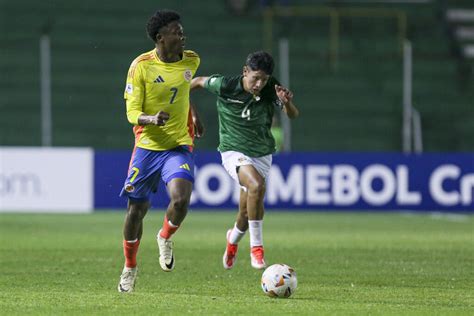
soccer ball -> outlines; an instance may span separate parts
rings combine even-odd
[[[293,294],[297,287],[297,278],[295,270],[289,266],[285,264],[275,264],[268,267],[263,273],[261,281],[261,285],[263,290],[265,294],[271,297],[287,298]]]

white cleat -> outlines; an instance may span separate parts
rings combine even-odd
[[[133,268],[129,268],[125,267],[124,268],[121,275],[119,284],[118,285],[118,291],[122,293],[129,293],[133,292],[136,280],[138,270],[137,267]]]
[[[160,235],[161,229],[157,236],[157,241],[159,249],[159,262],[161,267],[163,271],[169,272],[173,270],[175,266],[175,264],[173,252],[173,242],[170,240],[162,238]]]

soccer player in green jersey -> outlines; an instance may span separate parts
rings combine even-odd
[[[143,220],[150,206],[149,200],[152,193],[156,192],[160,180],[166,184],[171,199],[162,226],[157,235],[160,267],[165,271],[173,271],[175,264],[171,236],[176,232],[186,215],[191,195],[194,178],[194,166],[193,145],[194,131],[198,137],[203,131],[196,113],[190,106],[189,96],[191,80],[200,64],[200,58],[194,51],[184,50],[185,37],[179,14],[173,11],[159,10],[149,20],[147,26],[148,34],[155,44],[154,49],[139,56],[133,61],[128,72],[124,97],[126,101],[127,119],[132,124],[135,137],[135,146],[130,163],[129,171],[120,196],[128,197],[128,206],[123,229],[123,245],[125,262],[118,288],[118,292],[133,292],[137,273],[137,253],[143,230]]]
[[[217,107],[219,119],[219,133],[220,143],[218,149],[221,153],[222,164],[232,178],[239,183],[241,187],[239,209],[236,221],[233,228],[227,231],[227,244],[223,259],[224,269],[231,269],[235,262],[239,242],[248,229],[250,234],[251,258],[251,266],[257,269],[262,269],[266,267],[263,244],[262,229],[264,213],[265,180],[268,176],[272,161],[272,155],[275,151],[275,141],[271,133],[272,118],[276,109],[280,109],[290,118],[295,118],[300,114],[293,102],[293,93],[281,85],[272,75],[274,67],[274,61],[270,54],[262,51],[250,53],[247,58],[242,75],[232,76],[213,75],[209,77],[197,77],[192,80],[191,89],[204,88],[217,96]]]

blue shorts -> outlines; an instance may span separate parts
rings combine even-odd
[[[156,193],[160,178],[167,184],[174,178],[179,178],[188,180],[194,183],[194,156],[188,146],[180,146],[173,149],[164,151],[154,151],[136,147],[132,156],[128,176],[121,191],[120,196],[126,196],[132,199],[147,201],[151,193]]]

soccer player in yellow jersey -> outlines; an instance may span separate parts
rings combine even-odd
[[[126,101],[127,118],[132,125],[135,136],[135,147],[131,158],[128,175],[120,195],[128,197],[128,206],[123,231],[124,239],[123,243],[125,263],[118,287],[119,292],[133,292],[137,273],[137,262],[136,257],[143,229],[143,219],[150,206],[149,200],[150,194],[156,192],[160,179],[166,184],[171,200],[165,215],[163,225],[157,236],[160,266],[165,271],[171,271],[175,267],[171,238],[185,218],[190,200],[194,178],[194,159],[192,151],[194,131],[199,138],[203,131],[200,121],[189,100],[190,84],[200,62],[199,56],[192,51],[184,50],[185,38],[179,14],[173,11],[159,10],[151,17],[147,25],[148,36],[155,42],[155,49],[140,55],[132,63],[128,72],[124,96]]]

